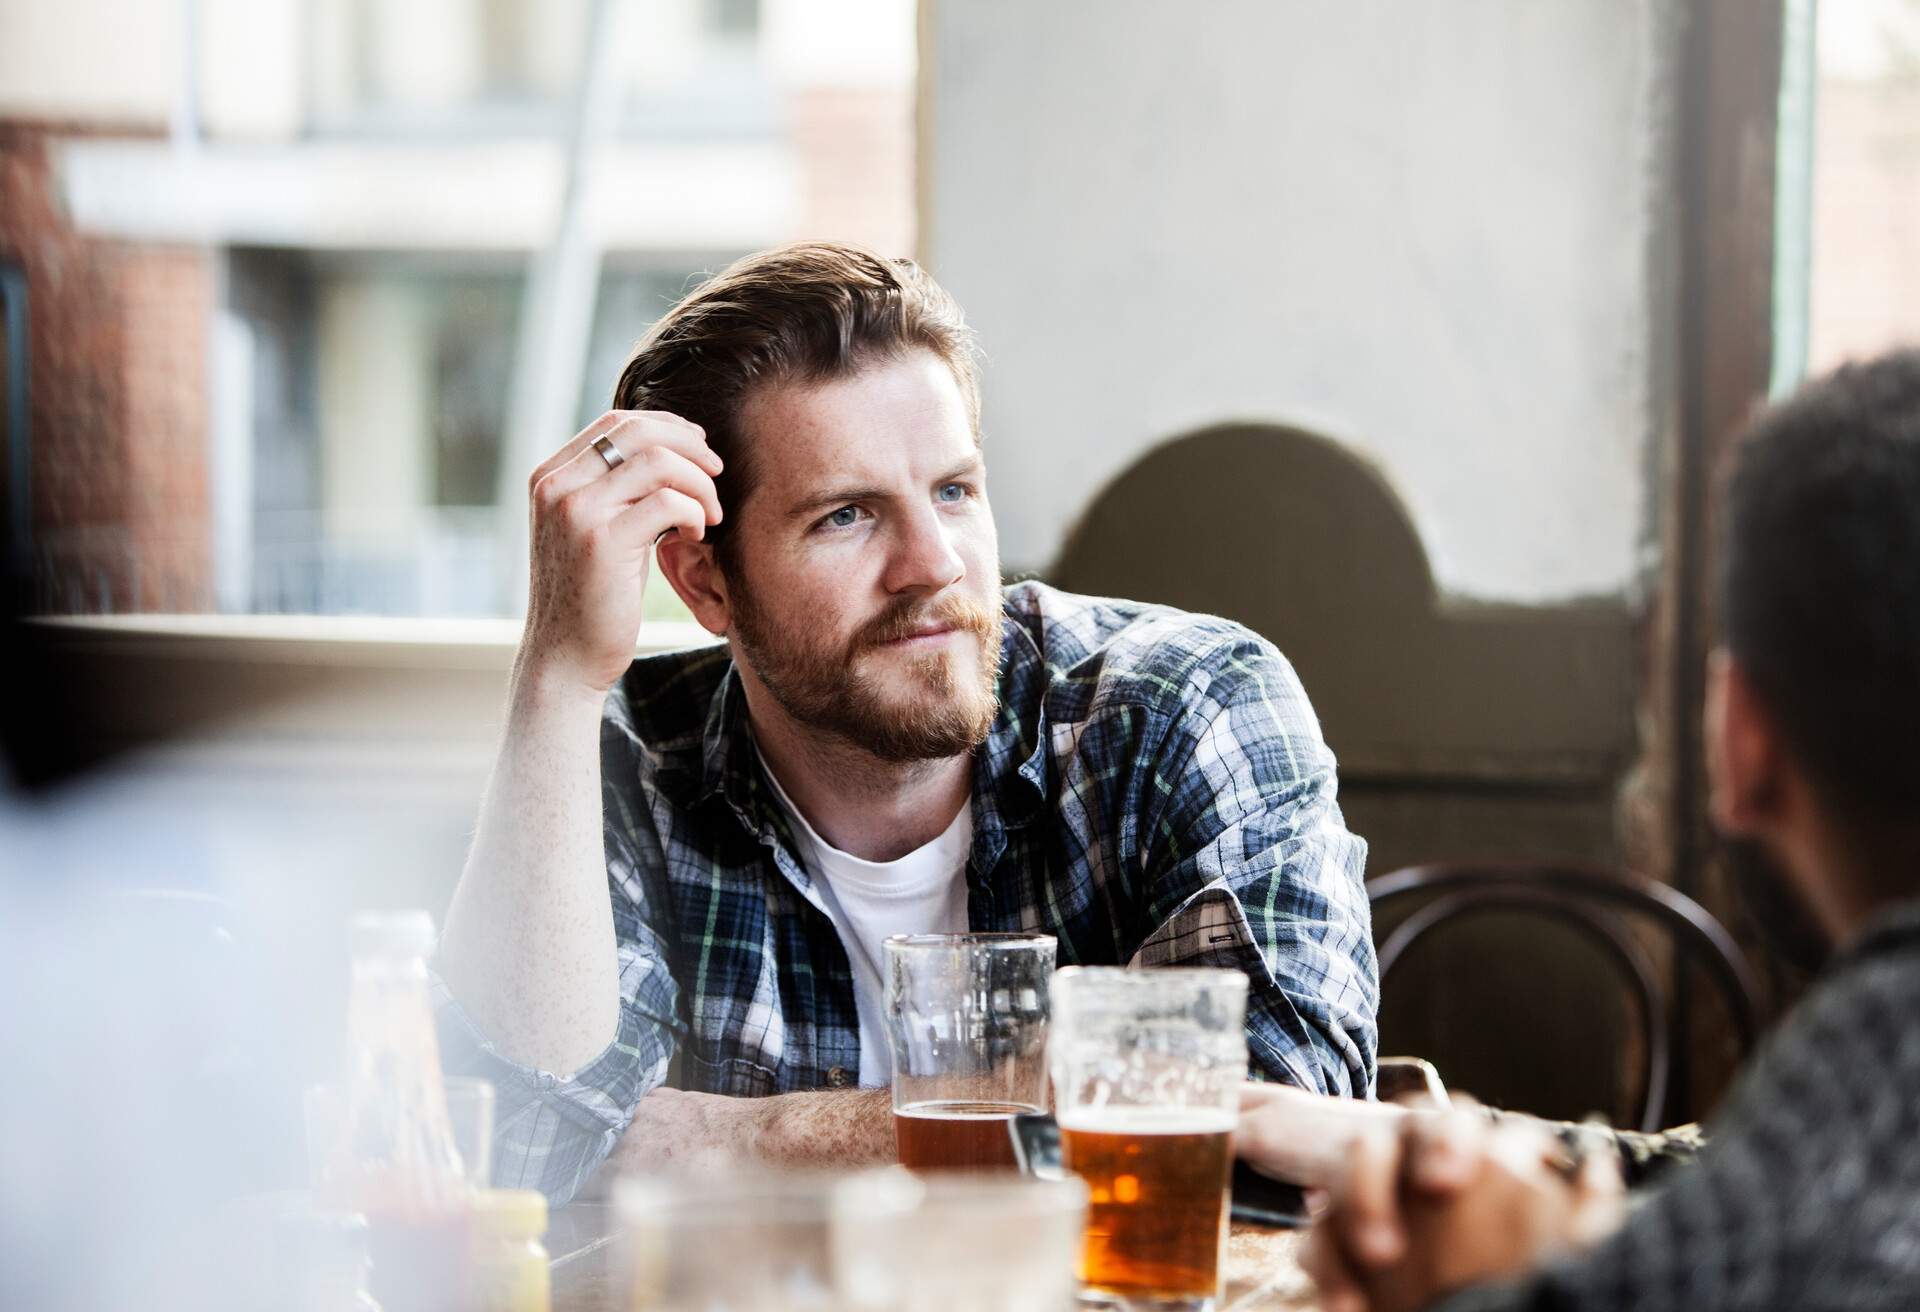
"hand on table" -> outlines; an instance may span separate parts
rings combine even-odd
[[[1241,1086],[1240,1116],[1234,1140],[1235,1153],[1263,1174],[1313,1189],[1329,1186],[1343,1169],[1350,1145],[1364,1132],[1393,1133],[1409,1112],[1392,1104],[1318,1094],[1276,1083],[1247,1082]]]
[[[528,670],[582,692],[604,694],[629,666],[641,621],[642,597],[656,539],[671,529],[698,541],[722,516],[714,483],[723,466],[698,425],[661,411],[609,411],[590,424],[533,471],[531,478],[531,579],[521,661]],[[604,438],[624,458],[614,466],[595,444]]]
[[[1371,1128],[1354,1137],[1325,1211],[1317,1218],[1302,1261],[1318,1285],[1326,1312],[1410,1312],[1467,1285],[1516,1276],[1562,1253],[1590,1247],[1617,1227],[1623,1211],[1623,1192],[1617,1162],[1611,1155],[1591,1156],[1569,1173],[1560,1140],[1525,1122],[1494,1126],[1470,1111],[1406,1114],[1397,1126]]]

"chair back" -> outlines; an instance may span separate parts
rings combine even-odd
[[[1692,964],[1702,968],[1721,994],[1740,1055],[1750,1050],[1758,1033],[1758,991],[1750,968],[1726,929],[1697,902],[1669,887],[1630,874],[1566,864],[1460,863],[1412,867],[1381,876],[1367,884],[1376,925],[1391,925],[1378,945],[1384,1006],[1393,1007],[1392,975],[1411,949],[1468,920],[1496,915],[1539,920],[1562,926],[1608,965],[1636,1032],[1641,1057],[1631,1082],[1630,1117],[1643,1130],[1661,1129],[1671,1088],[1676,1027],[1669,980]],[[1514,977],[1497,995],[1512,1000],[1512,1016],[1482,1016],[1483,1024],[1512,1040],[1520,1033],[1517,1023],[1537,1000],[1524,979]],[[1593,1015],[1534,1016],[1544,1029],[1579,1037],[1604,1027],[1601,1002]],[[1449,1061],[1448,1053],[1428,1051],[1452,1086],[1474,1090],[1475,1073]],[[1672,970],[1662,970],[1635,924],[1657,930],[1672,945]],[[1623,1045],[1606,1061],[1615,1082],[1592,1106],[1613,1105],[1628,1080],[1618,1066],[1629,1045]],[[1518,974],[1529,967],[1502,952],[1491,958],[1492,969]],[[1487,963],[1490,955],[1479,953],[1472,960]],[[1517,1066],[1521,1055],[1507,1053]]]

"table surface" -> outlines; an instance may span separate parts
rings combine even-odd
[[[577,1202],[554,1212],[545,1244],[552,1258],[553,1312],[625,1312],[614,1251],[613,1209],[606,1203]],[[1227,1292],[1220,1305],[1221,1312],[1308,1312],[1315,1307],[1311,1283],[1299,1267],[1296,1254],[1302,1232],[1272,1230],[1235,1223],[1230,1234],[1227,1259]]]

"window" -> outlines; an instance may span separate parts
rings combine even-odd
[[[592,279],[553,313],[585,343],[549,371],[547,393],[578,398],[541,423],[553,447],[604,407],[631,345],[700,276],[746,251],[804,238],[846,239],[903,255],[913,249],[914,0],[823,7],[789,0],[254,0],[203,14],[196,88],[175,137],[113,141],[119,119],[82,120],[87,181],[34,162],[31,250],[64,250],[65,267],[90,271],[51,304],[48,332],[100,349],[61,351],[36,372],[37,406],[75,420],[36,438],[36,466],[89,473],[34,486],[33,586],[39,607],[54,613],[153,611],[512,617],[523,592],[526,447],[503,444],[510,393],[523,357],[523,288],[560,232]],[[568,126],[591,54],[607,92],[577,174],[569,174]],[[88,229],[66,222],[63,187],[89,198]],[[608,14],[612,40],[590,42],[595,14]],[[585,196],[571,224],[561,222],[567,195]],[[672,610],[668,589],[655,585],[648,604]]]
[[[511,613],[525,563],[502,550],[525,507],[517,498],[527,471],[502,469],[503,440],[523,278],[510,260],[460,261],[403,253],[352,255],[248,249],[231,255],[228,280],[250,363],[253,534],[246,610],[275,613],[483,616]],[[554,447],[608,406],[612,382],[637,336],[706,269],[725,264],[731,253],[695,265],[642,263],[608,270],[600,282],[583,386],[567,431],[553,434]]]
[[[1798,0],[1790,6],[1782,110],[1782,260],[1776,292],[1779,307],[1775,391],[1844,362],[1920,341],[1920,0]],[[1796,18],[1811,40],[1795,61],[1794,39]]]
[[[492,129],[516,132],[554,130],[563,124],[581,75],[581,60],[596,7],[593,0],[457,0],[397,4],[387,0],[316,0],[306,74],[312,89],[312,126],[323,135],[402,131],[461,137]],[[608,73],[627,90],[611,127],[622,135],[672,135],[712,131],[775,133],[777,104],[755,58],[761,19],[759,0],[610,0]]]

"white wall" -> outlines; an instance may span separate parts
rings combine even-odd
[[[987,351],[985,424],[1003,556],[1011,567],[1044,568],[1090,496],[1152,445],[1197,426],[1226,419],[1268,419],[1312,427],[1375,459],[1409,504],[1445,591],[1461,596],[1538,602],[1630,587],[1644,530],[1644,464],[1655,408],[1648,395],[1653,191],[1658,182],[1656,67],[1669,0],[1455,0],[1440,6],[1381,0],[1050,0],[928,0],[933,56],[926,112],[927,259],[969,312]]]
[[[761,55],[773,76],[786,86],[894,88],[909,84],[914,73],[916,20],[914,0],[829,0],[762,0]]]
[[[165,124],[176,96],[182,39],[178,4],[147,0],[0,0],[0,117],[99,120],[144,125]]]

